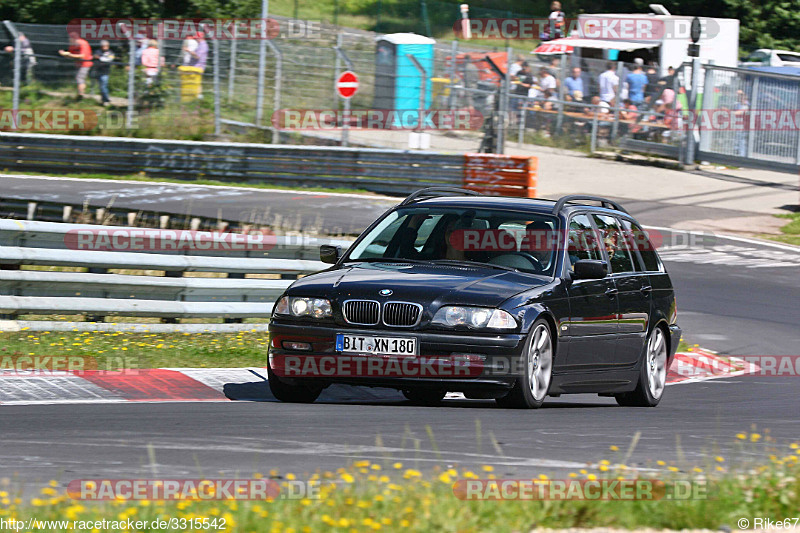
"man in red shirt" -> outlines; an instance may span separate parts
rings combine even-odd
[[[79,37],[78,32],[71,32],[69,35],[70,46],[68,51],[63,50],[59,50],[59,54],[64,57],[76,59],[77,72],[76,77],[78,97],[79,100],[83,98],[86,86],[86,81],[89,71],[93,64],[92,59],[91,47],[87,41]]]

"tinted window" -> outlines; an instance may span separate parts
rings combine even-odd
[[[661,271],[663,270],[655,248],[645,232],[641,228],[641,227],[624,219],[623,224],[633,244],[633,248],[637,250],[643,261],[646,271]]]
[[[628,245],[621,229],[614,217],[602,215],[592,215],[597,226],[611,265],[611,269],[612,273],[633,272],[636,270]]]
[[[783,53],[777,53],[778,57],[781,61],[790,62],[800,62],[800,55],[791,54]]]
[[[570,262],[570,269],[578,260],[587,259],[600,260],[604,259],[597,237],[588,215],[577,215],[571,218],[569,226],[568,243],[568,254]]]

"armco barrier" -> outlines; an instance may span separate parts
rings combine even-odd
[[[275,300],[291,282],[291,278],[324,269],[327,265],[318,261],[318,249],[320,244],[335,244],[346,248],[351,241],[326,239],[321,240],[300,236],[270,236],[267,249],[239,250],[193,248],[185,250],[141,250],[107,251],[75,249],[78,231],[91,236],[102,230],[111,235],[127,234],[130,240],[135,232],[160,231],[151,229],[9,220],[0,219],[0,313],[8,318],[23,314],[49,315],[48,314],[102,316],[146,316],[173,319],[194,317],[235,319],[268,317]],[[87,268],[89,272],[24,270],[20,267],[34,265]],[[135,275],[110,272],[119,269],[139,271],[162,271],[167,275]],[[213,272],[227,274],[228,277],[183,277],[184,272]],[[245,274],[272,274],[273,279],[245,278]]]
[[[491,175],[492,187],[486,187],[487,193],[521,195],[517,189],[523,189],[529,198],[534,187],[519,181],[514,169],[499,173],[495,158],[483,155],[465,159],[463,155],[445,153],[353,148],[202,142],[68,135],[0,133],[0,168],[47,173],[53,175],[73,173],[101,173],[131,174],[144,172],[149,176],[193,180],[199,178],[233,182],[265,183],[289,187],[341,187],[366,190],[393,195],[406,195],[420,188],[432,186],[458,186]],[[502,157],[517,164],[517,158]]]

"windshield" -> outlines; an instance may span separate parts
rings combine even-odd
[[[558,244],[557,220],[551,216],[503,210],[441,207],[409,207],[396,210],[385,217],[349,252],[348,261],[409,261],[474,263],[486,266],[552,276],[554,271]]]
[[[758,63],[769,64],[770,60],[770,54],[766,52],[762,51],[757,51],[750,54],[746,60],[746,62],[754,63]]]

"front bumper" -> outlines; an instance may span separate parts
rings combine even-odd
[[[491,389],[506,390],[513,386],[518,374],[514,369],[524,345],[525,335],[518,333],[430,332],[395,329],[364,329],[335,325],[316,325],[273,322],[269,325],[270,339],[269,365],[273,373],[286,380],[313,380],[326,384],[337,383],[402,389],[409,388],[441,388],[446,385],[447,390],[465,392]],[[417,338],[418,357],[343,355],[335,351],[335,339],[337,332],[355,335]],[[287,350],[282,343],[287,341],[302,342],[312,345],[310,351]]]

